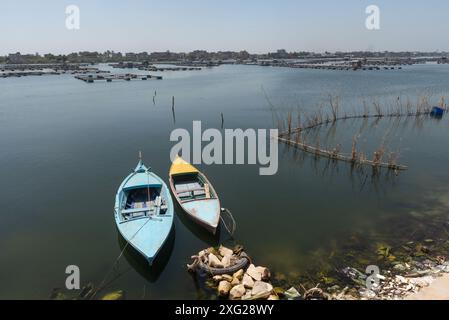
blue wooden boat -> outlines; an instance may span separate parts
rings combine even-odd
[[[433,107],[430,113],[431,116],[436,118],[440,118],[442,117],[444,113],[444,109],[441,107],[436,106],[434,107]]]
[[[115,200],[114,214],[117,227],[123,238],[151,264],[168,237],[173,225],[173,216],[174,208],[169,189],[162,179],[155,174],[143,164],[141,159],[138,164],[131,174],[127,176],[118,189]]]
[[[169,173],[170,187],[175,198],[189,217],[215,235],[218,226],[221,212],[220,202],[216,192],[212,185],[204,174],[180,157],[178,156],[173,162]]]

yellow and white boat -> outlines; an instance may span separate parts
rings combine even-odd
[[[191,219],[205,228],[214,235],[219,224],[221,208],[219,199],[212,185],[203,173],[182,158],[178,156],[171,165],[169,173],[170,188],[175,198],[183,209]]]

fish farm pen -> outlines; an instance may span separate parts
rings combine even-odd
[[[448,106],[444,102],[444,98],[441,98],[440,106],[431,106],[426,97],[422,97],[417,105],[413,106],[408,103],[404,106],[398,104],[394,109],[384,112],[377,103],[374,103],[374,109],[371,114],[366,107],[362,114],[349,114],[339,115],[339,104],[338,100],[331,97],[330,102],[331,114],[323,114],[321,110],[315,114],[310,116],[305,116],[298,113],[298,127],[292,128],[292,114],[288,113],[286,121],[279,121],[278,127],[279,131],[278,141],[319,157],[328,158],[332,160],[347,162],[359,165],[366,165],[375,168],[385,168],[396,171],[405,170],[409,168],[405,165],[396,163],[396,156],[393,152],[384,160],[385,153],[384,146],[382,146],[374,152],[372,159],[368,159],[366,154],[357,149],[357,136],[353,138],[351,153],[342,153],[340,145],[332,149],[323,149],[317,142],[314,146],[307,140],[303,134],[308,131],[326,125],[333,125],[339,121],[351,119],[365,119],[372,118],[379,119],[383,118],[418,117],[428,116],[436,118],[441,118],[444,113],[448,110]],[[305,117],[304,121],[300,120]]]
[[[117,74],[107,75],[98,74],[94,75],[83,75],[75,76],[76,79],[81,80],[88,83],[92,83],[96,81],[103,81],[110,82],[120,80],[124,81],[139,80],[146,80],[150,79],[161,80],[163,79],[162,76],[147,75],[125,74]]]
[[[296,65],[288,66],[291,68],[307,69],[324,70],[344,70],[348,71],[351,70],[358,71],[356,70],[361,70],[365,71],[366,70],[370,71],[383,70],[400,70],[403,68],[400,66],[379,66],[375,65],[371,66],[355,67],[345,64],[326,65],[318,64],[320,65],[310,64],[300,64]]]
[[[53,75],[58,75],[62,74],[60,72],[52,71],[13,71],[11,72],[4,72],[0,73],[0,78],[22,77],[29,76],[34,76]]]
[[[96,68],[91,68],[87,69],[75,70],[65,71],[61,71],[62,74],[99,74],[110,73],[110,71],[100,70]]]
[[[154,65],[142,63],[129,62],[127,63],[112,63],[108,65],[113,68],[128,69],[136,68],[140,70],[151,71],[155,72],[174,71],[198,71],[202,70],[202,68],[197,66],[184,66],[162,67],[158,67]],[[166,63],[169,64],[171,63]]]
[[[158,67],[150,66],[148,67],[142,67],[138,69],[141,70],[152,71],[156,72],[173,71],[199,71],[203,69],[200,67]]]
[[[444,59],[431,58],[421,59],[397,58],[399,59],[380,58],[378,59],[350,57],[346,57],[344,58],[322,58],[304,59],[268,60],[260,60],[256,62],[244,62],[243,64],[266,66],[281,67],[300,69],[331,70],[338,70],[347,71],[351,70],[355,71],[362,70],[370,71],[383,70],[401,70],[405,66],[410,66],[418,64],[435,63],[443,63]]]
[[[0,78],[20,77],[31,76],[55,75],[68,74],[97,74],[110,73],[110,71],[105,70],[101,70],[95,67],[89,67],[88,64],[25,64],[21,65],[15,64],[8,64],[0,66]]]

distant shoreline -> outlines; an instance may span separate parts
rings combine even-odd
[[[0,57],[0,64],[32,64],[55,63],[101,63],[134,62],[145,62],[158,63],[170,61],[183,62],[206,61],[222,62],[222,63],[234,61],[241,62],[255,62],[261,60],[299,60],[303,59],[307,60],[314,59],[339,60],[370,59],[407,59],[412,60],[421,59],[439,59],[446,60],[449,55],[449,52],[421,52],[417,51],[413,52],[396,52],[384,51],[380,52],[362,51],[336,52],[326,52],[320,53],[303,51],[297,52],[288,52],[284,49],[280,49],[275,52],[271,52],[260,54],[250,53],[244,50],[240,51],[226,51],[210,52],[203,50],[197,50],[190,52],[173,52],[169,51],[157,52],[129,52],[125,53],[108,50],[104,52],[97,52],[83,51],[66,54],[55,54],[49,53],[41,54],[37,53],[33,54],[11,53]]]

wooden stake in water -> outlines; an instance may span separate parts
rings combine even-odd
[[[154,92],[153,99],[153,105],[155,105],[155,99],[157,95],[156,89]]]
[[[174,125],[176,122],[175,109],[174,104],[173,102],[172,107],[172,114]]]
[[[224,126],[224,116],[222,112],[221,114],[221,126],[222,130]]]

